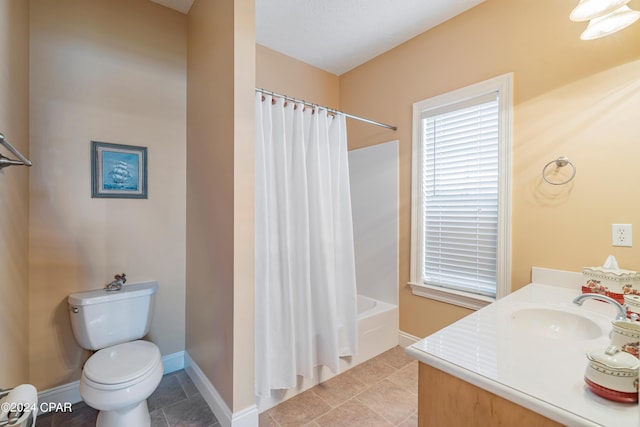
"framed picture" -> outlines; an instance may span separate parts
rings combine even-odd
[[[92,162],[91,166],[92,174],[92,198],[147,198],[147,147],[140,147],[92,141]]]

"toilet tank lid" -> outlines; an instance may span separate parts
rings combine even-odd
[[[93,290],[74,293],[68,296],[68,304],[76,306],[83,306],[108,302],[123,299],[139,297],[154,294],[158,288],[158,284],[155,280],[154,281],[146,282],[124,285],[119,291],[107,291],[103,289]]]

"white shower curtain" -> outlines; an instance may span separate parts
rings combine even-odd
[[[312,378],[315,366],[326,365],[335,373],[339,370],[339,357],[355,354],[357,346],[357,314],[355,268],[345,118],[341,115],[332,116],[322,109],[313,110],[281,99],[268,96],[257,93],[255,101],[256,117],[256,299],[256,394],[267,398],[273,389],[284,389],[296,386],[296,375]]]

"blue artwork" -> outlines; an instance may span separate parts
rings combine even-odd
[[[148,190],[147,179],[147,147],[142,147],[92,141],[91,169],[92,181],[91,194],[93,198],[128,198],[147,199]]]
[[[102,176],[103,188],[106,190],[118,190],[137,191],[139,179],[139,168],[138,164],[139,156],[133,153],[110,151],[104,151],[102,158]]]

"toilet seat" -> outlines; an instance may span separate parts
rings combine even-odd
[[[94,387],[105,389],[123,388],[141,381],[146,376],[152,373],[157,366],[162,363],[160,351],[156,345],[146,341],[138,340],[105,348],[97,352],[88,359],[83,370],[83,375]]]

